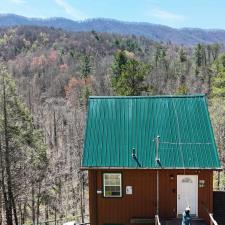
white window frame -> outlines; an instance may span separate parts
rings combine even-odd
[[[107,173],[103,173],[103,196],[107,198],[118,198],[122,197],[122,173],[117,172],[113,173],[109,173],[105,172]],[[105,178],[106,175],[119,175],[120,177],[120,185],[113,185],[109,184],[111,185],[106,185],[105,182],[106,179]],[[112,186],[119,187],[120,187],[120,195],[115,196],[111,195],[110,196],[106,196],[106,187],[114,187]]]

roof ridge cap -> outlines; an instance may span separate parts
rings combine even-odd
[[[89,96],[89,99],[120,99],[118,98],[125,99],[129,99],[146,98],[191,98],[200,97],[204,97],[207,95],[203,94],[193,94],[191,95],[160,95],[144,96]]]

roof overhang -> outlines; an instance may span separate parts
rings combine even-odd
[[[223,169],[222,167],[218,168],[202,168],[192,167],[188,168],[176,167],[167,167],[159,168],[161,167],[156,168],[142,167],[80,167],[80,170],[209,170],[218,171],[222,171]]]

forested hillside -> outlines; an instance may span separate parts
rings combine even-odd
[[[225,44],[225,30],[213,29],[187,28],[178,29],[162,25],[149,23],[139,22],[126,22],[117,20],[100,18],[80,21],[74,21],[69,19],[63,18],[51,18],[47,19],[35,18],[29,18],[12,14],[0,14],[0,27],[4,28],[16,26],[26,25],[30,26],[51,27],[58,28],[62,29],[66,31],[77,32],[90,32],[93,30],[100,32],[114,33],[126,35],[130,35],[143,36],[152,40],[166,42],[170,42],[174,44],[180,44],[191,46],[195,45],[199,43],[207,44],[218,43]]]
[[[15,199],[18,218],[20,224],[51,220],[56,220],[62,218],[73,218],[78,215],[87,214],[87,186],[86,173],[79,170],[81,158],[85,123],[85,114],[87,106],[87,99],[89,95],[110,95],[136,93],[143,95],[164,94],[181,94],[202,93],[207,94],[214,128],[221,157],[223,160],[225,139],[225,100],[225,57],[221,46],[217,44],[205,45],[199,44],[192,48],[189,47],[158,43],[142,37],[129,36],[92,32],[69,33],[51,28],[23,27],[0,29],[0,59],[7,67],[9,73],[16,82],[17,94],[21,96],[32,116],[32,122],[35,129],[43,131],[43,139],[46,146],[46,155],[40,155],[45,159],[37,164],[43,173],[34,173],[36,167],[26,168],[26,172],[32,174],[33,179],[26,181],[26,185],[22,185],[20,189],[15,188],[18,183],[25,183],[25,177],[16,176],[16,171],[13,177],[12,189]],[[135,81],[137,85],[129,86],[131,80]],[[134,68],[139,68],[139,72],[135,72]],[[12,154],[11,159],[16,160]]]

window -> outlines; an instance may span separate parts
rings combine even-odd
[[[122,197],[122,181],[122,177],[121,173],[104,173],[103,175],[104,193],[104,197]]]
[[[189,178],[187,177],[182,179],[182,183],[192,183],[192,180]]]

